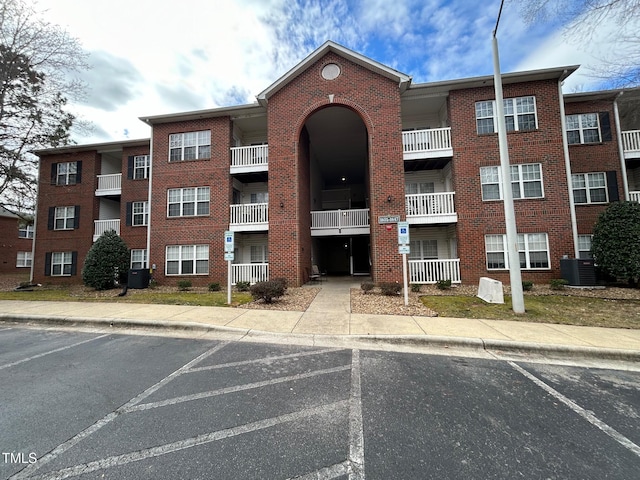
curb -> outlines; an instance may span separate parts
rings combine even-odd
[[[136,328],[155,330],[186,331],[206,333],[216,333],[235,341],[264,341],[268,343],[292,343],[311,346],[359,345],[363,347],[399,346],[445,348],[459,348],[496,354],[537,354],[565,358],[576,358],[627,361],[640,361],[640,351],[555,344],[546,344],[467,337],[399,335],[348,335],[280,333],[190,322],[179,322],[167,320],[153,320],[118,318],[109,319],[90,317],[45,316],[18,314],[0,314],[0,322],[9,322],[25,324],[35,324],[100,327],[117,329]]]

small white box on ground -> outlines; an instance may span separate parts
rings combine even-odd
[[[477,296],[486,302],[490,303],[503,304],[504,300],[502,282],[486,277],[481,277],[479,284],[478,292]]]

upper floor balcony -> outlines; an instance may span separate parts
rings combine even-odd
[[[264,172],[268,171],[268,145],[257,145],[253,146],[231,147],[231,160],[230,173],[233,174],[260,172]]]
[[[407,220],[411,224],[430,224],[457,223],[458,219],[457,214],[455,210],[454,199],[455,192],[443,192],[439,193],[415,194],[405,195]]]
[[[97,188],[95,192],[95,196],[104,196],[121,195],[122,173],[115,173],[117,174],[99,175],[97,177],[98,181],[97,184]]]
[[[622,138],[624,157],[625,159],[629,159],[640,158],[640,130],[635,130],[631,131],[622,131]]]
[[[115,230],[116,234],[120,235],[120,219],[109,219],[105,220],[94,220],[94,229],[93,240],[94,242],[104,233],[110,230]]]
[[[337,210],[311,211],[311,236],[317,236],[351,235],[366,234],[370,234],[369,208],[363,209],[355,209]]]
[[[418,130],[406,131],[402,132],[403,156],[405,160],[411,160],[447,157],[454,155],[451,143],[451,127],[445,127],[443,128]]]
[[[247,204],[238,204],[230,205],[230,222],[229,229],[234,232],[249,231],[264,231],[268,230],[268,203],[251,203]]]

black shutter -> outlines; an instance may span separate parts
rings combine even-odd
[[[55,207],[49,207],[48,214],[48,221],[47,228],[48,230],[52,230],[54,229],[55,211]]]
[[[50,276],[51,274],[51,267],[52,253],[48,251],[45,255],[45,270],[44,275],[46,276]]]
[[[127,173],[128,171],[127,178],[129,179],[133,179],[134,177],[134,156],[128,156],[128,164]]]
[[[608,192],[609,202],[615,202],[619,201],[619,197],[618,186],[616,171],[606,171],[607,181],[607,186]]]
[[[72,254],[71,274],[72,275],[76,275],[77,273],[77,251],[73,251]]]
[[[601,132],[602,140],[603,142],[608,141],[612,141],[612,135],[610,121],[608,112],[600,112],[599,117]]]
[[[80,212],[80,207],[81,206],[78,205],[74,206],[74,229],[78,229],[79,228]]]
[[[57,163],[53,163],[51,166],[51,183],[52,185],[56,185],[57,183]]]
[[[131,226],[132,224],[132,202],[126,202],[126,226]]]
[[[77,161],[76,164],[76,182],[77,184],[81,183],[82,163],[82,161]]]

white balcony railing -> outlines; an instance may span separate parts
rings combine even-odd
[[[640,191],[630,191],[629,193],[630,201],[634,201],[640,203]]]
[[[632,131],[623,131],[622,134],[623,151],[625,155],[625,158],[640,158],[640,130],[636,130]]]
[[[99,175],[97,177],[98,181],[98,185],[95,194],[98,195],[112,195],[121,193],[122,177],[122,173],[115,173],[117,174]]]
[[[417,284],[433,284],[441,280],[451,280],[452,283],[461,283],[460,272],[460,259],[443,259],[441,260],[409,260],[409,282]]]
[[[259,145],[255,146],[231,147],[231,173],[239,173],[257,171],[266,171],[268,168],[268,145]]]
[[[232,284],[236,284],[241,281],[248,282],[252,284],[262,281],[268,280],[269,276],[269,263],[252,263],[248,264],[231,264],[232,272]]]
[[[110,230],[114,230],[120,236],[120,219],[110,219],[106,220],[94,220],[94,232],[93,239],[94,243],[103,233]]]
[[[451,127],[444,127],[446,128],[429,129],[408,131],[402,132],[403,151],[405,159],[431,157],[452,155],[451,136]]]
[[[254,203],[252,204],[240,204],[230,205],[230,228],[235,231],[252,230],[263,230],[268,228],[268,203]]]
[[[407,215],[419,216],[434,215],[450,215],[455,214],[454,196],[456,192],[441,192],[443,193],[415,194],[405,195],[406,201],[406,209]]]
[[[353,229],[360,229],[369,228],[370,224],[369,217],[369,209],[351,209],[347,210],[311,211],[311,230],[318,230],[337,231],[334,233],[344,233],[353,232]],[[345,228],[348,232],[342,232]]]

